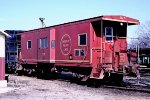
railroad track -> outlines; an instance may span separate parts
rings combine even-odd
[[[129,91],[136,91],[150,93],[150,84],[145,84],[147,83],[140,82],[137,84],[133,84],[124,82],[116,85],[112,84],[111,85],[111,81],[109,84],[105,84],[101,87],[106,88],[117,89]],[[123,84],[123,85],[122,86],[122,84]]]
[[[120,82],[116,83],[118,82],[106,81],[102,81],[98,80],[93,83],[94,80],[93,80],[88,83],[89,82],[84,82],[84,83],[80,81],[76,78],[73,78],[73,76],[69,75],[66,76],[65,74],[64,76],[62,76],[58,78],[57,79],[57,80],[66,81],[73,83],[77,83],[79,85],[87,85],[88,87],[92,87],[99,88],[97,87],[102,88],[107,88],[116,89],[130,91],[136,91],[150,93],[150,81],[150,77],[141,77],[141,81],[140,79],[138,83],[136,78],[128,78],[124,80],[126,81]],[[149,81],[146,82],[145,80],[149,80]]]
[[[62,76],[59,80],[67,81],[66,80],[66,79],[71,82],[71,83],[75,83],[79,85],[87,85],[88,87],[92,87],[99,88],[97,87],[102,88],[108,88],[117,89],[129,91],[136,91],[150,93],[150,80],[149,76],[148,78],[146,77],[141,77],[141,80],[137,81],[136,77],[133,77],[125,79],[125,81],[121,82],[116,83],[118,82],[107,81],[97,80],[92,80],[88,82],[82,82],[77,78],[72,78],[74,77],[67,75],[69,76],[65,76],[62,78]],[[149,81],[145,81],[145,80],[149,80]],[[66,77],[67,77],[69,78],[67,79]]]

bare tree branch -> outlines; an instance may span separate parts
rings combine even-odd
[[[150,21],[146,22],[145,24],[141,24],[138,29],[136,33],[138,34],[138,40],[137,41],[139,42],[135,42],[133,39],[131,43],[132,45],[131,47],[136,47],[134,46],[133,45],[137,45],[137,43],[140,47],[141,48],[150,48]]]

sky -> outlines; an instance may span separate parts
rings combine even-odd
[[[44,23],[45,21],[46,26],[50,26],[59,24],[83,19],[90,18],[103,15],[122,15],[134,18],[140,20],[141,24],[147,22],[145,21],[150,21],[150,0],[0,0],[0,30],[29,30],[39,28],[41,27],[41,24],[39,20],[39,16],[45,18]],[[129,37],[133,37],[138,36],[134,33],[136,33],[138,26],[133,26],[128,28],[128,35]]]

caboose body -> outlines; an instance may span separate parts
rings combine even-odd
[[[21,33],[21,41],[20,64],[23,69],[27,69],[30,73],[34,68],[38,74],[45,74],[50,73],[53,71],[61,72],[62,71],[70,71],[79,75],[86,79],[87,77],[101,79],[105,77],[105,76],[109,77],[111,73],[116,73],[122,76],[124,69],[124,67],[128,66],[127,47],[127,27],[130,25],[134,25],[139,24],[139,21],[135,19],[124,16],[100,16],[98,17],[76,21],[48,27],[37,29],[32,30]]]

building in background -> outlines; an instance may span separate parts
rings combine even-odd
[[[1,31],[0,32],[0,87],[6,87],[7,85],[7,81],[5,79],[5,38],[10,36],[6,33]]]
[[[14,72],[16,68],[16,64],[18,60],[18,56],[17,56],[19,51],[20,51],[21,46],[21,42],[19,41],[21,41],[21,37],[20,37],[19,33],[24,32],[20,30],[5,30],[5,32],[11,36],[12,37],[10,37],[6,39],[6,44],[5,42],[6,46],[6,54],[5,52],[6,57],[5,62],[6,60],[6,73],[13,73]]]
[[[146,65],[144,66],[150,67],[150,48],[140,48],[139,54],[140,62],[138,62],[142,65]]]

